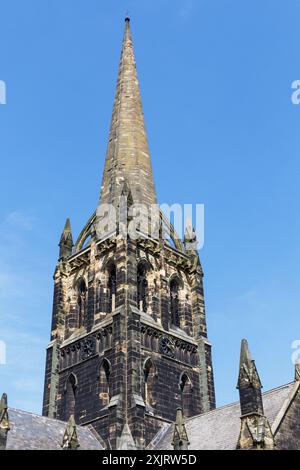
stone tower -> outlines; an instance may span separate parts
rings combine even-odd
[[[73,414],[77,424],[92,425],[108,447],[121,449],[132,448],[141,449],[146,446],[164,423],[174,421],[177,408],[181,408],[186,418],[215,408],[215,399],[210,344],[207,338],[201,264],[195,246],[195,234],[189,225],[183,241],[176,237],[174,229],[162,213],[158,212],[157,237],[144,235],[143,225],[139,227],[140,236],[133,237],[123,232],[123,223],[131,221],[128,208],[142,203],[140,214],[157,203],[130,30],[130,20],[126,18],[123,45],[98,210],[90,218],[74,244],[69,220],[67,220],[60,242],[59,258],[54,275],[54,300],[50,343],[47,349],[43,415],[67,421]],[[111,206],[121,215],[122,201],[126,201],[125,219],[120,216],[115,226],[111,225]],[[170,241],[164,235],[167,230],[171,235]]]

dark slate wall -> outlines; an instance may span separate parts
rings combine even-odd
[[[84,363],[80,363],[74,366],[61,371],[60,375],[59,388],[58,394],[60,399],[58,406],[58,418],[67,421],[69,417],[67,414],[65,385],[71,373],[74,373],[77,379],[76,393],[75,418],[76,424],[86,424],[96,418],[102,417],[107,414],[107,408],[101,409],[101,402],[99,396],[99,370],[102,359],[95,355],[95,357],[85,360]],[[111,360],[110,353],[106,357]]]
[[[153,386],[153,397],[156,403],[153,407],[152,413],[158,417],[168,421],[174,421],[176,416],[176,409],[178,406],[182,406],[182,395],[180,387],[180,381],[182,373],[187,373],[192,382],[192,387],[191,394],[193,399],[189,401],[188,406],[189,410],[187,414],[190,416],[198,414],[202,412],[200,405],[201,402],[200,397],[199,370],[180,363],[171,358],[165,357],[162,355],[152,354],[145,349],[142,353],[142,365],[146,359],[151,358],[155,366],[157,374],[155,382]],[[147,441],[151,440],[151,429],[149,435],[147,432]]]
[[[300,393],[299,388],[291,404],[282,420],[278,430],[275,436],[276,449],[285,450],[292,450],[299,449],[300,435]]]

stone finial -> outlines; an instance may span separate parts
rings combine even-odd
[[[296,362],[295,365],[295,381],[300,381],[300,362]]]
[[[73,243],[72,233],[70,221],[69,217],[66,221],[60,240],[59,245],[60,250],[59,251],[59,259],[64,259],[69,257],[72,253]]]
[[[189,241],[193,241],[196,240],[196,233],[192,223],[192,221],[190,217],[187,217],[186,221],[185,236],[185,240]]]
[[[195,230],[192,224],[192,220],[189,216],[186,221],[186,226],[184,238],[184,243],[187,250],[188,251],[196,251],[197,249],[197,239]]]
[[[274,437],[268,420],[264,414],[261,388],[262,388],[261,382],[254,361],[251,356],[247,340],[243,339],[241,343],[241,347],[239,373],[237,388],[239,389],[241,414],[241,425],[239,438],[237,446],[238,449],[273,449],[275,445]]]
[[[184,418],[182,408],[178,407],[180,408],[177,408],[176,416],[176,420],[174,424],[174,428],[173,439],[172,444],[174,448],[174,450],[187,450],[189,445],[189,442],[187,433],[184,421]]]
[[[252,359],[247,340],[242,338],[241,345],[240,359],[239,372],[239,376],[238,381],[237,388],[239,388],[243,385],[253,385],[258,388],[262,388],[261,382],[255,365],[255,361]]]
[[[7,396],[4,392],[0,401],[0,450],[4,450],[6,448],[7,436],[8,432],[10,428],[9,422],[8,411],[7,400]]]
[[[126,423],[124,426],[121,436],[118,440],[117,449],[120,450],[137,450],[136,444],[135,443],[130,429],[128,424]]]
[[[262,387],[260,379],[254,361],[251,356],[249,349],[247,340],[243,339],[241,343],[240,364],[237,388],[239,389],[240,398],[241,414],[246,415],[250,413],[257,412],[263,415],[264,413],[263,408],[262,395],[261,391]]]
[[[79,445],[77,433],[75,420],[73,415],[71,415],[67,424],[63,439],[61,446],[63,450],[76,450],[76,449],[81,446]]]

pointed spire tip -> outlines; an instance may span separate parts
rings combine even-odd
[[[242,339],[241,344],[241,354],[240,359],[241,357],[241,363],[244,362],[250,362],[252,359],[251,353],[250,352],[248,343],[247,339]]]
[[[3,393],[0,401],[4,404],[3,405],[7,406],[7,394],[5,393]]]
[[[134,202],[148,205],[156,203],[156,196],[152,172],[150,153],[147,138],[136,66],[132,37],[131,38],[129,11],[125,15],[125,24],[116,90],[105,160],[101,189],[100,204],[112,204],[116,207],[119,203],[120,193],[121,188],[119,182],[127,178],[132,192],[132,198]]]
[[[70,415],[68,422],[66,424],[65,432],[63,438],[63,440],[61,446],[64,449],[76,450],[80,446],[78,440],[76,425],[74,415]]]
[[[64,228],[64,232],[69,231],[71,231],[71,225],[70,218],[67,218],[65,224]]]

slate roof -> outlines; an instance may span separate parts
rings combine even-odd
[[[62,439],[66,429],[67,423],[12,408],[8,408],[10,427],[8,434],[6,450],[61,450]],[[79,450],[103,450],[103,448],[93,432],[87,427],[77,426],[78,441],[80,445]]]
[[[226,405],[206,413],[185,420],[186,429],[190,443],[189,450],[231,450],[236,448],[240,430],[240,403],[237,402],[232,404]],[[269,420],[271,427],[275,420],[286,400],[292,392],[295,386],[295,382],[290,383],[263,393],[263,402],[265,415]],[[172,441],[174,427],[172,423],[164,426],[149,445],[147,449],[164,450],[173,450]]]

